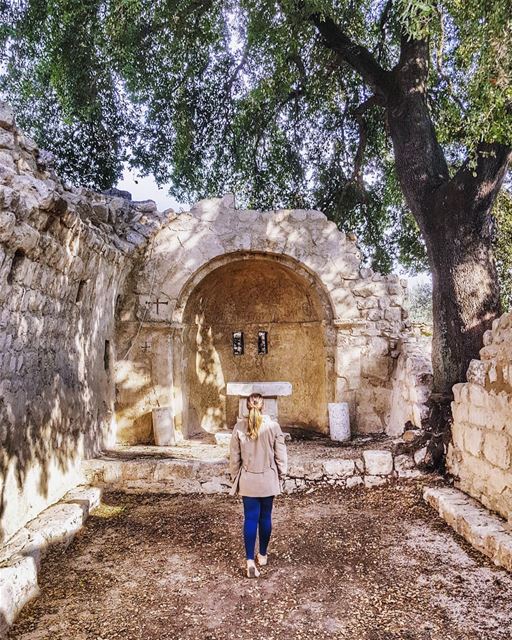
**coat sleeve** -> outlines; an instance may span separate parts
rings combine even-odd
[[[241,453],[240,442],[237,431],[238,431],[238,424],[233,428],[232,435],[230,441],[230,448],[229,463],[231,480],[234,481],[240,469],[242,462],[241,457]]]
[[[276,436],[274,440],[274,456],[278,471],[280,477],[287,474],[288,465],[287,454],[287,450],[285,442],[284,435],[279,424],[275,422],[275,430]]]

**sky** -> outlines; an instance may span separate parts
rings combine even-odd
[[[179,203],[169,195],[166,188],[158,188],[156,182],[152,176],[142,177],[138,177],[137,172],[126,169],[122,180],[117,183],[116,188],[128,191],[132,194],[133,200],[145,200],[150,199],[155,201],[157,208],[161,211],[172,207],[176,212],[186,210],[190,207]]]

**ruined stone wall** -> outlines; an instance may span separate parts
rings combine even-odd
[[[113,368],[115,361],[114,319],[116,300],[127,271],[129,259],[161,222],[153,203],[131,203],[120,197],[108,197],[82,189],[67,188],[52,171],[50,155],[39,151],[33,142],[16,129],[12,112],[7,105],[0,103],[0,540],[9,538],[16,530],[78,482],[80,461],[94,454],[111,437],[114,395]]]
[[[488,508],[494,510],[512,522],[512,313],[506,313],[494,322],[492,328],[484,334],[484,345],[480,352],[480,359],[471,361],[467,374],[468,382],[454,385],[452,441],[449,447],[447,465],[449,472],[454,475],[456,486],[480,501]]]
[[[433,381],[430,345],[428,341],[412,335],[400,340],[397,347],[397,360],[391,380],[392,385],[391,402],[391,414],[386,429],[387,434],[393,436],[401,435],[404,431],[404,427],[408,422],[410,428],[421,429],[423,420],[427,418],[428,414],[427,402],[431,394]]]
[[[208,372],[200,363],[205,343],[202,337],[195,347],[196,353],[190,353],[190,339],[202,316],[199,301],[213,296],[229,305],[230,268],[246,263],[249,283],[252,260],[265,260],[270,268],[285,270],[295,279],[304,283],[305,295],[318,297],[322,311],[314,320],[319,326],[314,348],[305,348],[302,356],[325,360],[325,372],[316,372],[313,377],[326,384],[295,385],[296,396],[284,401],[304,403],[315,394],[318,409],[305,426],[326,431],[327,403],[346,401],[350,406],[353,432],[384,433],[391,417],[392,375],[395,366],[397,343],[405,328],[406,312],[403,307],[406,283],[395,275],[385,276],[361,267],[361,257],[355,238],[342,232],[319,211],[293,210],[257,211],[236,209],[233,196],[200,201],[189,211],[175,215],[151,241],[133,272],[125,295],[117,331],[118,351],[127,355],[117,363],[118,402],[116,415],[119,441],[124,443],[151,442],[151,411],[158,406],[171,406],[179,429],[187,436],[192,422],[210,424],[212,430],[229,427],[226,421],[208,421],[208,412],[222,417],[226,382],[244,381],[248,375],[257,380],[289,380],[302,349],[301,341],[293,339],[292,330],[297,332],[301,313],[288,313],[287,331],[272,320],[282,316],[278,301],[254,312],[261,329],[276,330],[276,338],[288,340],[279,353],[280,361],[263,357],[260,363],[239,360],[240,366],[223,366],[222,353],[230,348],[228,334],[237,324],[253,341],[255,326],[235,309],[235,303],[228,309],[216,309],[217,315],[231,318],[222,331],[211,324],[201,328],[209,345]],[[208,383],[210,406],[190,406],[191,391],[198,383],[204,387],[203,377]],[[202,284],[217,269],[225,269],[224,292]],[[290,426],[301,421],[282,404]],[[249,295],[251,306],[258,303],[258,290]],[[190,423],[187,417],[195,411],[201,415]]]

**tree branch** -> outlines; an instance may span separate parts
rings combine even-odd
[[[377,96],[373,95],[356,108],[351,112],[358,125],[359,131],[359,140],[357,149],[354,160],[354,166],[352,175],[349,181],[356,181],[360,187],[360,188],[364,190],[361,171],[367,144],[367,129],[364,114],[372,107],[383,103]]]
[[[386,95],[389,88],[389,72],[382,68],[372,54],[365,48],[352,41],[332,19],[322,14],[317,13],[310,15],[309,19],[315,26],[324,40],[325,46],[337,54],[341,59],[347,63],[362,76],[363,80],[369,85],[375,94]]]
[[[459,198],[463,198],[466,203],[465,212],[473,211],[475,215],[487,214],[493,203],[502,185],[509,164],[512,160],[512,148],[498,143],[480,143],[477,148],[476,168],[471,168],[469,159],[462,165],[447,185],[447,189],[453,190]]]

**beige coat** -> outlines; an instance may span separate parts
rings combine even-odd
[[[262,424],[257,438],[253,440],[247,436],[247,418],[239,419],[234,427],[230,443],[230,471],[233,485],[229,494],[233,495],[238,494],[242,496],[261,497],[276,495],[281,493],[280,478],[287,473],[287,453],[283,434],[279,424],[268,416],[264,414]]]

